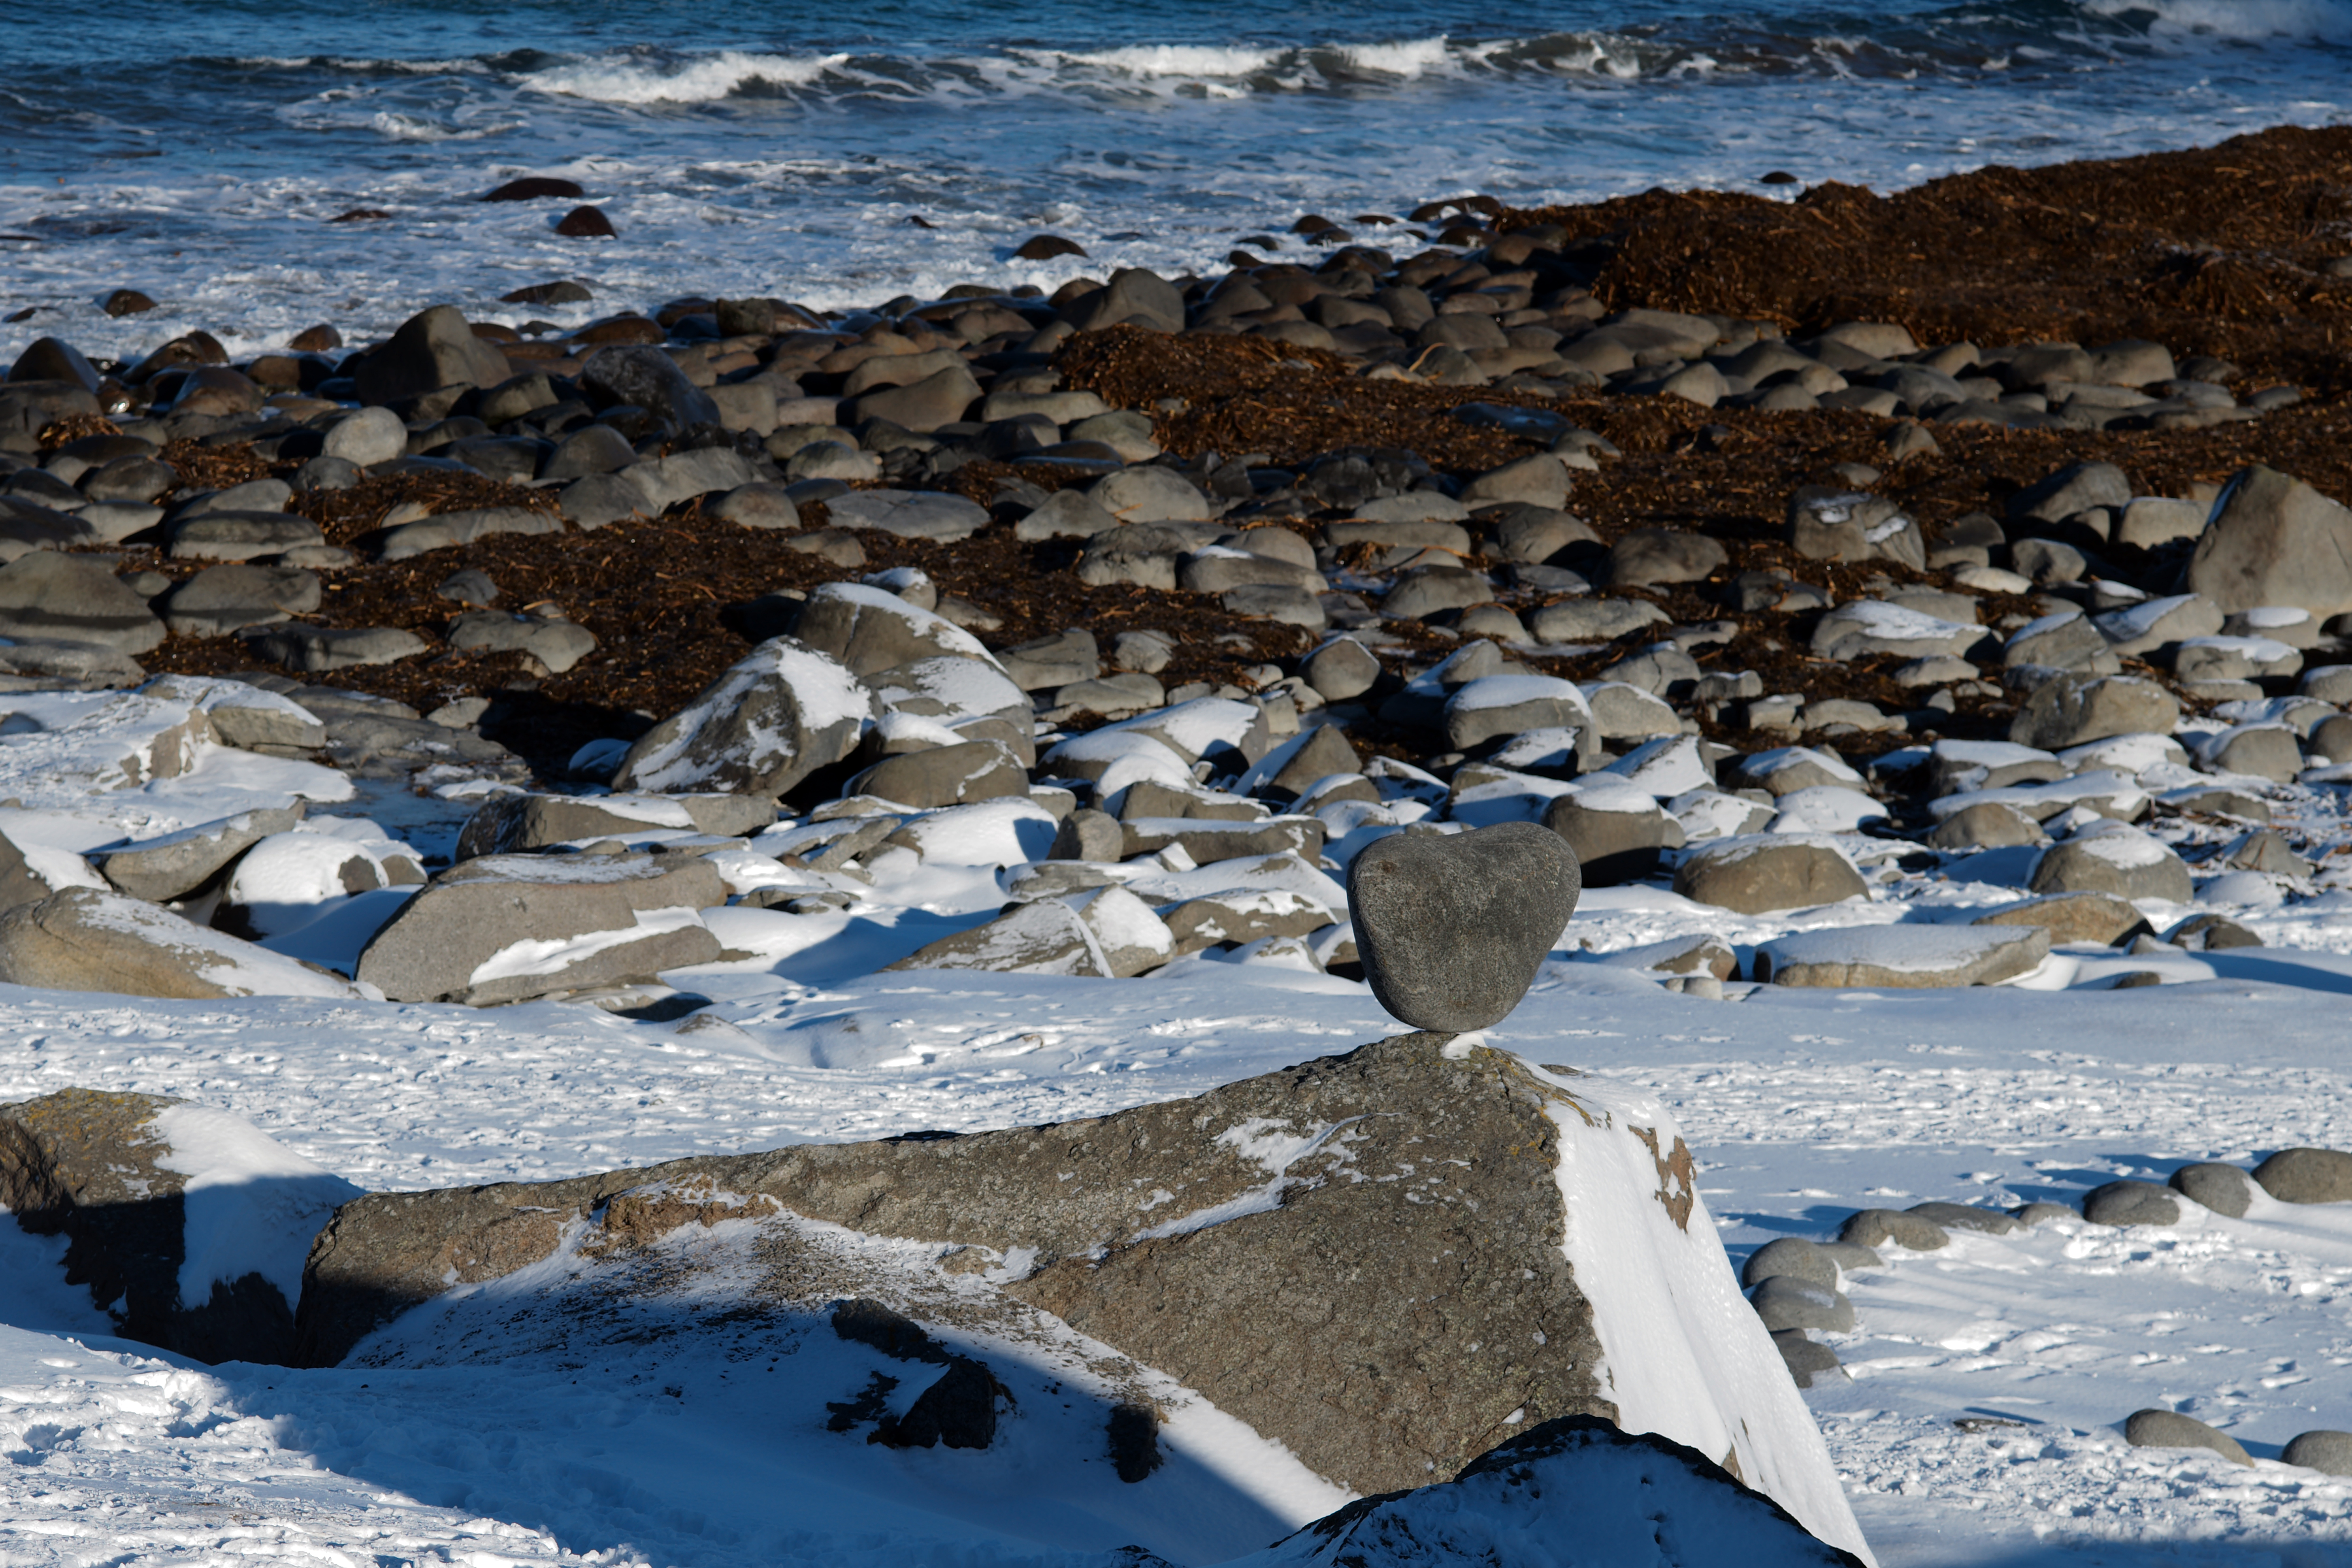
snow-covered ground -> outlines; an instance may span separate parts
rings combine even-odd
[[[184,1096],[237,1112],[328,1169],[373,1189],[554,1175],[712,1150],[1056,1119],[1184,1094],[1392,1032],[1361,986],[1271,967],[1202,963],[1164,979],[1122,982],[923,972],[799,982],[746,969],[674,978],[716,994],[730,1029],[641,1023],[558,1003],[484,1011],[279,999],[207,1004],[0,994],[0,1100],[84,1083]],[[0,1228],[0,1561],[88,1563],[253,1555],[504,1563],[583,1554],[618,1562],[870,1561],[951,1560],[922,1521],[806,1517],[766,1481],[790,1436],[764,1430],[713,1357],[569,1381],[542,1365],[400,1372],[185,1366],[120,1341],[51,1271],[54,1245]],[[2063,1221],[2010,1238],[1969,1236],[1849,1280],[1858,1331],[1831,1338],[1854,1379],[1808,1394],[1883,1563],[2352,1562],[2352,1485],[2275,1463],[2279,1445],[2303,1430],[2352,1426],[2352,1213],[2259,1205],[2248,1217],[2118,1232]],[[1775,1235],[1826,1236],[1856,1206],[2069,1198],[2103,1181],[2302,1143],[2352,1144],[2340,1020],[2352,960],[2273,949],[2202,955],[2215,979],[2133,990],[1844,993],[1757,988],[1721,1002],[1668,993],[1623,968],[1560,954],[1493,1042],[1659,1093],[1700,1152],[1705,1195],[1736,1258]],[[2198,1453],[2126,1449],[2114,1424],[2147,1405],[2173,1406],[2227,1429],[2258,1457],[2251,1471]],[[962,1531],[955,1562],[1052,1561],[1028,1531]],[[1657,928],[1658,912],[1595,909],[1570,928],[1605,949]]]

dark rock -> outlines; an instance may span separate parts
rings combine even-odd
[[[247,626],[276,624],[317,609],[322,597],[320,581],[314,574],[300,569],[230,563],[209,567],[184,580],[159,601],[168,627],[173,635],[202,637],[227,635]]]
[[[501,302],[548,306],[588,302],[593,299],[593,292],[583,285],[574,280],[561,279],[541,284],[525,286],[501,296]]]
[[[2006,509],[2011,520],[2057,523],[2096,507],[2121,510],[2132,499],[2131,482],[2119,468],[2105,462],[2082,462],[2064,467],[2011,497]]]
[[[2084,1217],[2094,1224],[2113,1226],[2141,1225],[2169,1226],[2179,1223],[2180,1212],[2178,1200],[2168,1188],[2146,1182],[2118,1181],[2104,1184],[2088,1192],[2082,1201]]]
[[[323,673],[357,667],[389,664],[426,652],[430,646],[414,633],[393,627],[340,628],[298,626],[257,633],[248,637],[247,646],[256,656],[286,668],[310,673]]]
[[[2165,934],[2163,941],[2189,951],[2214,951],[2265,945],[2259,935],[2243,926],[2219,914],[2206,913],[2190,917]]]
[[[948,1351],[914,1322],[879,1302],[856,1298],[835,1307],[831,1319],[833,1330],[842,1339],[869,1345],[894,1359],[941,1366],[946,1371],[899,1416],[882,1412],[867,1441],[896,1448],[944,1447],[963,1449],[987,1449],[997,1427],[997,1401],[1012,1397],[982,1362]]]
[[[2251,1204],[2254,1185],[2248,1173],[2237,1166],[2216,1163],[2197,1163],[2181,1167],[2170,1174],[2167,1185],[2207,1209],[2231,1218],[2243,1217]]]
[[[1531,824],[1506,823],[1455,836],[1400,835],[1380,840],[1350,863],[1348,886],[1360,953],[1375,995],[1391,1014],[1421,1028],[1454,1032],[1480,1029],[1498,1022],[1516,1007],[1572,915],[1581,886],[1575,858],[1559,836]]]
[[[518,202],[549,198],[577,199],[584,196],[584,189],[573,181],[556,177],[530,176],[509,181],[484,194],[478,200],[487,203]],[[551,303],[544,300],[517,301],[509,295],[509,302]]]
[[[91,394],[98,391],[101,378],[89,360],[70,345],[52,337],[41,337],[26,347],[9,369],[5,378],[8,383],[53,382],[79,385]]]
[[[2252,1172],[2252,1180],[2273,1198],[2284,1203],[2311,1204],[2352,1201],[2352,1154],[2321,1148],[2299,1147],[2279,1151],[2267,1158]]]
[[[589,357],[581,369],[580,384],[592,399],[606,405],[628,405],[644,409],[679,432],[695,426],[719,424],[719,408],[708,394],[694,385],[669,356],[654,348],[641,345],[602,348]],[[551,468],[572,448],[569,441],[551,459],[551,475],[572,471]]]
[[[508,379],[511,372],[504,355],[492,344],[476,335],[456,305],[435,306],[405,321],[383,346],[362,355],[350,369],[360,400],[371,404],[387,404],[452,385],[494,386]]]
[[[855,777],[846,793],[869,795],[898,805],[931,809],[990,799],[1027,795],[1029,785],[1026,771],[1004,745],[991,740],[939,747],[892,756]]]
[[[151,311],[158,308],[155,300],[139,290],[124,288],[110,290],[100,302],[100,310],[110,317],[120,317]]]
[[[572,209],[554,225],[554,233],[569,237],[617,237],[617,232],[609,218],[595,205],[584,205]]]
[[[1039,234],[1025,241],[1013,252],[1013,258],[1021,260],[1041,261],[1065,256],[1085,257],[1088,253],[1074,241],[1054,234]]]
[[[1093,331],[1127,321],[1159,331],[1181,333],[1186,325],[1183,298],[1175,286],[1148,270],[1125,268],[1115,272],[1103,289],[1073,301],[1065,310],[1065,318],[1081,331]]]

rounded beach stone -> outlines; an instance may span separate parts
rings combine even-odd
[[[2352,1433],[2323,1429],[2299,1434],[2285,1445],[2281,1456],[2283,1462],[2336,1476],[2352,1476]]]
[[[397,415],[384,406],[364,408],[339,422],[325,434],[321,455],[343,459],[361,468],[368,468],[403,456],[407,450],[408,431]]]
[[[1868,896],[1867,887],[1850,861],[1832,845],[1778,836],[1757,836],[1709,844],[1691,854],[1675,874],[1673,891],[1693,900],[1750,914],[1822,905]]]
[[[2173,1173],[2167,1185],[2207,1209],[2231,1217],[2242,1217],[2249,1208],[2253,1189],[2252,1179],[2238,1166],[2218,1163],[2200,1163],[2184,1166]]]
[[[2128,900],[2148,899],[2187,904],[2194,896],[2193,880],[2185,864],[2168,847],[2147,834],[2126,828],[2120,831],[2086,835],[2053,847],[2039,858],[2030,879],[2031,891],[2040,895],[2088,891]]]
[[[1874,1207],[1855,1213],[1841,1226],[1838,1240],[1873,1248],[1892,1242],[1912,1251],[1937,1250],[1948,1246],[1950,1238],[1943,1227],[1917,1215]]]
[[[1870,1246],[1843,1239],[1835,1241],[1814,1244],[1817,1253],[1835,1265],[1843,1274],[1852,1275],[1864,1268],[1879,1268],[1885,1266],[1883,1257]]]
[[[1948,1229],[1958,1228],[1995,1235],[2006,1235],[2026,1227],[2018,1218],[1998,1210],[1960,1204],[1932,1201],[1912,1205],[1906,1212],[1930,1221]]]
[[[1812,1387],[1817,1381],[1833,1375],[1845,1376],[1834,1352],[1825,1346],[1810,1340],[1801,1329],[1774,1331],[1772,1340],[1793,1380],[1801,1389]]]
[[[1348,890],[1361,961],[1375,996],[1391,1015],[1417,1028],[1448,1033],[1479,1029],[1498,1022],[1515,1009],[1572,914],[1582,885],[1575,858],[1559,837],[1530,823],[1506,823],[1455,836],[1405,834],[1381,839],[1358,856],[1349,869]]]
[[[1748,1258],[1741,1271],[1742,1287],[1752,1288],[1774,1277],[1787,1277],[1833,1289],[1838,1280],[1838,1265],[1811,1241],[1797,1237],[1780,1237],[1765,1244]]]
[[[1837,1332],[1852,1331],[1855,1322],[1852,1301],[1834,1289],[1784,1274],[1767,1278],[1750,1295],[1751,1302],[1768,1330],[1814,1329]]]
[[[2036,1201],[2021,1205],[2011,1212],[2022,1225],[2030,1228],[2053,1220],[2075,1218],[2075,1212],[2065,1205],[2048,1202]]]
[[[2273,1197],[2283,1202],[2300,1204],[2331,1203],[2352,1200],[2352,1154],[2325,1149],[2300,1147],[2284,1150],[2273,1154],[2255,1168],[2252,1178]]]
[[[2251,1467],[2252,1459],[2243,1447],[2234,1439],[2204,1423],[2173,1411],[2145,1408],[2131,1415],[2123,1425],[2124,1435],[2128,1444],[2138,1447],[2201,1448],[2217,1454],[2235,1464]]]
[[[2083,1217],[2094,1224],[2113,1226],[2141,1225],[2168,1226],[2178,1224],[2180,1218],[2179,1204],[2171,1191],[2153,1184],[2135,1181],[2117,1181],[2095,1188],[2083,1198]]]

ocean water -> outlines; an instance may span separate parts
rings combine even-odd
[[[516,285],[567,275],[590,281],[599,303],[546,314],[568,322],[689,292],[772,294],[830,309],[971,282],[1055,284],[1122,264],[1195,269],[1312,210],[1342,221],[1476,191],[1518,203],[1592,198],[1659,185],[1755,189],[1769,170],[1892,188],[1992,163],[2033,163],[2207,143],[2247,129],[2352,118],[2352,0],[1213,0],[1118,6],[1064,0],[884,0],[853,7],[791,0],[368,0],[310,7],[257,0],[121,0],[87,10],[0,0],[0,314],[36,313],[0,331],[0,351],[52,331],[95,353],[130,353],[192,325],[252,349],[323,320],[357,340],[445,298],[483,312]],[[551,232],[569,202],[482,205],[482,191],[527,173],[576,179],[621,230],[617,240],[572,241]],[[1011,249],[1045,229],[1077,239],[1090,258],[1020,263]],[[120,285],[154,296],[161,311],[110,321],[95,300]],[[330,222],[355,207],[390,213],[379,221]]]

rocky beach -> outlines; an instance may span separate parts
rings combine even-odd
[[[385,1560],[1187,1563],[1721,1562],[2331,1562],[2352,1547],[2352,1136],[2336,1001],[2352,979],[2352,129],[2281,125],[2189,150],[1969,170],[1886,191],[1759,167],[1747,184],[1533,205],[1445,186],[1231,233],[1216,266],[1098,265],[1120,242],[1068,224],[1007,237],[996,264],[916,294],[816,300],[720,271],[656,298],[604,277],[632,220],[569,176],[486,173],[470,200],[543,219],[564,264],[494,296],[480,279],[261,341],[131,278],[0,306],[0,1009],[19,1043],[0,1049],[0,1441],[31,1480],[0,1507],[55,1562],[324,1542]],[[1542,1489],[1596,1500],[1639,1481],[1665,1514],[1592,1512],[1557,1556]],[[206,1475],[89,1525],[90,1500],[151,1462]]]

